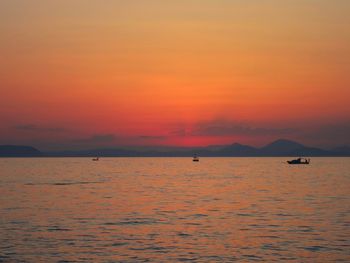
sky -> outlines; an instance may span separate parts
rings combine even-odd
[[[0,144],[20,144],[31,145],[43,150],[80,149],[126,145],[141,146],[147,145],[198,146],[230,144],[236,142],[259,146],[279,138],[291,139],[313,146],[331,147],[350,145],[350,10],[349,0],[178,0],[174,1],[154,0],[52,0],[0,0]]]

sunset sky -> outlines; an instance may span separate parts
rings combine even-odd
[[[184,146],[229,144],[237,142],[259,146],[279,138],[293,139],[308,145],[330,147],[350,144],[350,1],[346,0],[178,0],[174,1],[154,0],[60,0],[54,1],[40,0],[0,0],[0,144],[20,144],[31,145],[43,150],[78,149],[127,145],[161,145]]]

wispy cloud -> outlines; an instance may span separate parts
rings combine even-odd
[[[341,145],[346,144],[350,144],[350,121],[345,121],[347,122],[342,122],[334,123],[326,125],[319,126],[308,130],[309,131],[304,134],[304,138],[309,141],[309,140],[313,141],[318,142],[320,143]]]
[[[256,136],[281,136],[291,134],[296,132],[296,130],[292,128],[286,128],[264,127],[256,127],[246,124],[232,121],[222,120],[214,120],[212,121],[199,123],[196,125],[190,135],[197,136],[231,136],[235,135]]]
[[[64,128],[56,127],[51,127],[39,126],[35,124],[21,124],[13,127],[14,129],[19,131],[34,132],[64,132],[65,130]]]
[[[81,139],[77,139],[73,141],[75,142],[80,143],[109,143],[114,142],[117,138],[118,137],[112,134],[95,134],[90,137]]]
[[[173,136],[184,136],[188,135],[188,131],[184,128],[180,128],[182,129],[177,129],[173,131],[170,132],[170,135]]]
[[[148,140],[163,140],[169,137],[166,136],[164,136],[158,135],[160,136],[154,135],[155,136],[149,135],[142,135],[137,138]]]

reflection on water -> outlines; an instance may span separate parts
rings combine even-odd
[[[350,262],[350,158],[314,158],[309,166],[290,166],[281,158],[201,158],[200,162],[194,163],[191,158],[104,158],[94,163],[88,158],[49,158],[45,159],[0,159],[0,262],[67,262],[71,261],[92,262],[163,262],[168,261],[229,262],[265,261],[270,262]]]

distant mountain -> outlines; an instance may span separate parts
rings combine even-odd
[[[296,142],[289,140],[279,139],[261,148],[256,148],[251,146],[235,143],[231,145],[200,147],[190,147],[186,148],[182,147],[150,148],[139,148],[119,149],[115,148],[107,149],[100,149],[81,151],[72,151],[49,153],[46,155],[53,156],[74,156],[91,157],[95,156],[116,157],[189,157],[196,154],[202,157],[250,157],[279,156],[336,156],[334,152],[327,151],[316,148],[308,147]]]
[[[288,156],[313,156],[317,157],[328,156],[334,156],[336,155],[332,152],[317,148],[309,147],[303,147],[290,152],[289,152]]]
[[[33,147],[29,146],[9,145],[0,145],[0,157],[35,157],[42,156],[42,153],[37,149]]]
[[[33,147],[27,146],[20,146],[6,145],[0,146],[0,157],[38,157],[42,156],[49,157],[93,157],[97,156],[104,157],[190,157],[196,154],[201,157],[269,157],[306,156],[350,156],[350,147],[340,147],[329,151],[317,148],[305,146],[297,142],[291,141],[292,140],[279,139],[261,148],[257,148],[250,146],[237,143],[230,145],[199,147],[144,147],[118,148],[96,149],[76,151],[47,152],[43,153]]]
[[[273,156],[288,155],[292,152],[299,151],[297,150],[302,149],[306,147],[301,144],[290,140],[280,139],[279,139],[265,146],[259,150],[260,155],[267,156]]]
[[[332,152],[333,152],[340,156],[350,156],[350,147],[348,146],[341,146],[343,147],[338,147],[332,150]]]
[[[108,148],[106,149],[100,149],[82,150],[68,151],[52,152],[46,153],[47,156],[52,157],[64,156],[65,157],[94,157],[98,156],[111,157],[127,157],[142,156],[143,152],[141,151],[131,150],[112,148]]]
[[[305,146],[299,143],[289,140],[284,139],[280,139],[271,143],[260,149],[260,155],[263,156],[332,156],[334,153],[322,149],[311,147]]]
[[[234,143],[234,144],[224,147],[216,152],[220,154],[223,156],[255,156],[257,155],[259,150],[258,149],[247,145],[243,145],[238,143]]]

